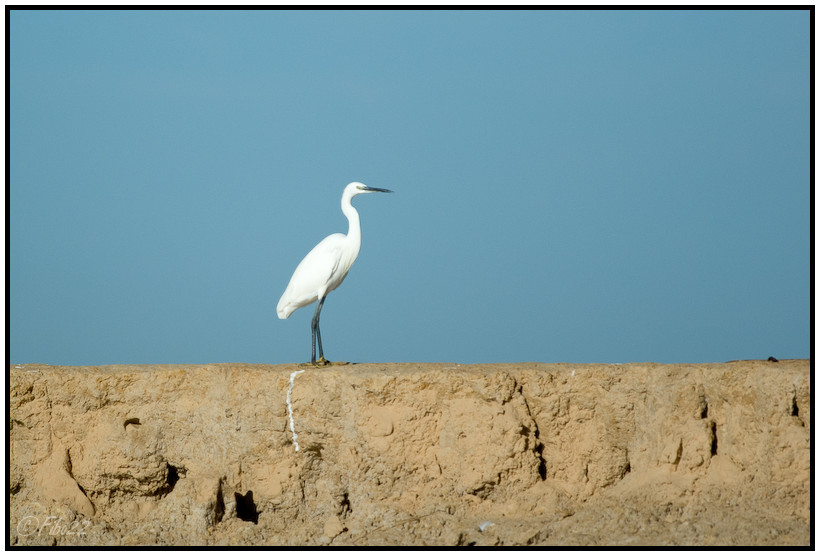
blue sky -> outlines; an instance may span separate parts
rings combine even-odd
[[[309,360],[311,305],[280,321],[275,306],[298,262],[323,236],[348,229],[338,203],[345,184],[355,180],[396,193],[356,197],[363,228],[362,252],[343,285],[327,298],[321,320],[325,354],[331,360],[494,362],[705,362],[747,358],[804,358],[810,356],[810,11],[361,11],[12,11],[10,18],[10,345],[10,362],[79,365],[124,363],[297,362]]]

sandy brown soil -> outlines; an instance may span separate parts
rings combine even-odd
[[[10,368],[10,545],[807,545],[810,541],[810,361],[779,362],[753,361],[698,365],[454,364],[360,364],[317,369],[288,365],[246,365],[242,364],[81,367],[14,365]]]

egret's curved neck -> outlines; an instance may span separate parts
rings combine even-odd
[[[355,245],[357,253],[361,243],[361,231],[359,214],[352,205],[352,196],[344,195],[342,199],[341,206],[343,214],[348,218],[349,224],[349,228],[347,236],[347,241]]]

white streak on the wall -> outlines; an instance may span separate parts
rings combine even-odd
[[[295,451],[299,452],[299,445],[297,441],[297,434],[295,430],[291,400],[291,396],[293,389],[295,376],[306,371],[302,370],[299,370],[291,373],[289,383],[286,400],[288,411],[290,428],[292,432],[292,437],[295,448]]]

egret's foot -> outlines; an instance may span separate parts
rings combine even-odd
[[[316,367],[348,365],[350,362],[340,361],[335,362],[327,360],[323,357],[315,361],[310,363],[306,363],[306,365],[310,365]]]

